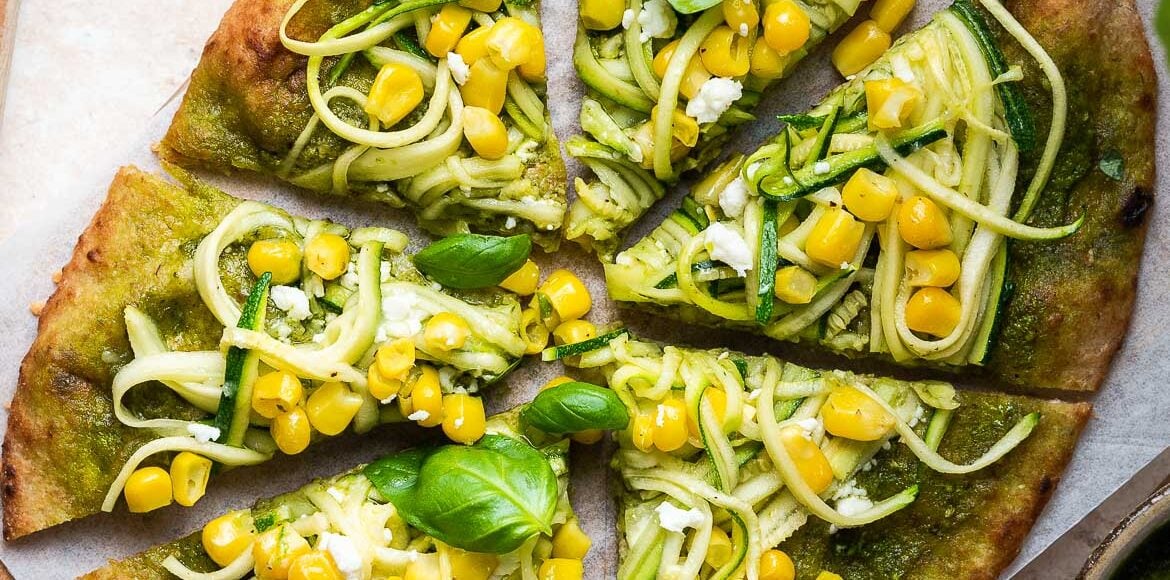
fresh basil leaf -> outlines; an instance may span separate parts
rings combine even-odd
[[[1115,149],[1109,149],[1103,155],[1099,163],[1099,169],[1108,177],[1116,181],[1120,181],[1124,178],[1125,166],[1125,162],[1119,151]]]
[[[527,260],[531,250],[531,238],[528,234],[506,237],[472,234],[457,234],[435,242],[414,256],[414,263],[421,271],[444,286],[459,289],[483,288],[497,285],[522,266]]]
[[[595,429],[612,430],[624,429],[628,426],[629,416],[626,407],[612,390],[583,382],[569,382],[542,391],[521,412],[521,418],[529,425],[546,432],[555,434],[572,433]]]
[[[526,444],[505,436],[487,435],[473,446],[448,445],[434,450],[411,450],[385,458],[366,467],[364,473],[378,491],[395,506],[409,524],[444,543],[469,551],[500,554],[516,550],[528,539],[539,534],[551,534],[551,526],[559,494],[557,479],[545,456]]]
[[[723,0],[668,0],[672,7],[678,12],[684,14],[692,14],[707,9],[720,3]]]
[[[1161,0],[1155,15],[1155,28],[1160,39],[1166,49],[1170,51],[1170,0]]]

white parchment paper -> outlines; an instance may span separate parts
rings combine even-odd
[[[1102,391],[1093,399],[1096,411],[1054,499],[1039,519],[1011,572],[1026,564],[1170,444],[1170,390],[1166,384],[1170,369],[1170,289],[1164,274],[1170,267],[1167,239],[1170,212],[1156,205],[1146,246],[1137,307],[1128,338]],[[312,478],[330,475],[404,446],[418,431],[400,427],[380,429],[364,437],[343,436],[319,445],[296,457],[279,457],[263,467],[235,470],[214,479],[207,496],[193,508],[170,507],[147,515],[130,515],[123,508],[53,528],[12,543],[0,543],[0,558],[17,578],[68,578],[103,565],[108,559],[127,556],[154,544],[181,537],[226,510],[249,506],[254,500],[299,487]],[[29,313],[28,304],[47,298],[53,290],[51,277],[68,259],[76,240],[103,199],[116,167],[108,167],[102,180],[56,203],[55,210],[19,224],[17,234],[0,243],[4,273],[0,283],[0,400],[11,400],[21,360],[36,333],[36,319]],[[596,322],[624,319],[639,336],[701,347],[725,346],[755,354],[767,351],[801,363],[904,374],[900,369],[855,364],[753,336],[695,328],[618,309],[607,299],[598,262],[569,244],[558,255],[537,257],[545,273],[556,267],[570,267],[585,279],[593,292],[595,307],[589,317]],[[595,544],[585,564],[588,578],[610,578],[616,574],[616,557],[607,445],[573,446],[573,502]],[[412,235],[414,251],[427,243],[409,216],[362,204],[322,199],[250,176],[207,177],[233,195],[267,201],[304,215],[331,218],[350,225],[388,224]],[[741,130],[728,148],[749,150],[778,129],[775,114],[802,111],[840,81],[826,57],[835,37],[804,62],[794,76],[764,98],[757,112],[759,121]],[[576,121],[581,87],[572,70],[571,55],[575,25],[576,3],[545,0],[544,15],[550,67],[550,100],[557,132],[562,140],[580,131]],[[560,365],[529,362],[489,396],[488,411],[499,411],[528,399],[545,380],[564,372]],[[157,114],[147,134],[122,163],[158,170],[149,147],[163,135],[178,102],[173,101]],[[1168,112],[1165,55],[1154,40],[1160,86],[1158,164],[1166,166],[1170,152],[1164,130]],[[948,3],[944,0],[921,0],[904,31],[915,28]],[[634,230],[637,236],[651,228],[684,192],[678,188]],[[1155,0],[1138,0],[1151,40]],[[1163,170],[1156,189],[1165,193],[1170,182]],[[62,160],[61,172],[72,170],[67,164],[85,160]],[[866,15],[860,13],[846,31]]]

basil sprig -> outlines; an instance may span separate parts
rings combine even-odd
[[[522,266],[527,260],[531,250],[531,237],[526,234],[507,237],[473,234],[456,234],[442,239],[432,244],[414,256],[414,262],[418,269],[439,283],[450,288],[463,289],[483,288],[497,285]]]
[[[409,524],[444,543],[467,551],[502,554],[516,550],[527,540],[538,534],[550,534],[559,492],[557,478],[545,457],[527,444],[505,436],[487,435],[473,446],[449,445],[441,447],[412,449],[383,458],[368,465],[363,472],[383,497],[392,502]]]
[[[706,9],[719,4],[721,0],[667,0],[677,12],[684,14],[692,14]]]
[[[551,434],[575,433],[588,430],[619,430],[628,427],[629,417],[626,407],[612,390],[583,382],[569,382],[541,391],[530,404],[521,411],[521,419],[531,426]]]

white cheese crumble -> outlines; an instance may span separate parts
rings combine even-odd
[[[800,420],[796,423],[807,435],[812,436],[819,434],[819,432],[823,427],[820,417],[813,417]]]
[[[445,366],[439,369],[438,373],[441,387],[444,391],[449,392],[454,388],[454,380],[460,372],[456,367]]]
[[[463,85],[467,82],[471,72],[469,67],[460,54],[450,51],[447,55],[448,68],[453,79],[458,85]]]
[[[379,327],[378,336],[378,341],[383,342],[389,338],[405,338],[412,337],[422,331],[422,320],[427,314],[416,307],[417,303],[417,296],[411,293],[395,293],[382,298],[382,321]]]
[[[328,552],[332,557],[338,569],[347,580],[356,580],[362,576],[363,561],[361,555],[351,539],[344,535],[324,531],[320,536],[317,549]]]
[[[395,394],[391,394],[391,395],[384,399],[380,400],[380,404],[387,405],[391,404],[396,398],[398,396]]]
[[[863,513],[872,508],[874,504],[868,497],[849,496],[838,501],[836,508],[838,512],[847,517],[852,517]]]
[[[657,506],[655,510],[659,517],[659,523],[662,528],[674,532],[682,532],[687,528],[697,528],[703,521],[703,513],[697,508],[692,508],[688,510],[683,510],[676,507],[667,500]]]
[[[517,225],[517,221],[515,217],[509,216],[505,221],[504,227],[508,230],[514,229]]]
[[[292,334],[292,328],[285,319],[279,319],[273,323],[273,329],[275,330],[277,338],[281,340],[287,339]]]
[[[921,422],[925,419],[925,410],[922,405],[918,405],[913,416],[912,416],[908,422],[908,426],[911,428],[915,427]]]
[[[632,9],[627,9],[623,12],[622,23],[623,29],[629,29],[633,24],[635,20],[635,15]]]
[[[326,336],[324,332],[320,332],[312,335],[312,341],[318,344],[322,344],[325,342]]]
[[[737,177],[725,187],[719,196],[719,205],[726,215],[733,217],[741,217],[748,200],[748,190],[745,182],[742,177]]]
[[[356,264],[352,262],[340,278],[340,282],[344,287],[352,289],[356,288],[359,282],[359,278],[357,272]]]
[[[723,113],[727,111],[733,103],[742,97],[743,93],[741,82],[721,77],[713,77],[705,82],[700,88],[698,94],[687,103],[686,114],[701,123],[712,123],[717,121]]]
[[[643,6],[637,17],[637,21],[641,28],[640,41],[644,43],[653,38],[667,38],[674,35],[677,24],[677,19],[673,10],[666,0],[648,0]]]
[[[430,416],[429,412],[422,410],[417,410],[410,414],[407,418],[412,421],[423,421],[428,420]]]
[[[813,169],[814,174],[818,175],[822,175],[827,174],[831,171],[831,165],[826,161],[819,161],[814,164]]]
[[[720,222],[716,222],[710,225],[705,232],[706,238],[705,245],[711,259],[723,262],[735,270],[740,276],[744,276],[754,266],[754,258],[743,237],[739,231]]]
[[[294,287],[277,285],[270,288],[270,296],[275,306],[281,310],[286,312],[288,318],[295,320],[303,320],[311,316],[308,297],[301,289]]]
[[[215,440],[219,438],[221,434],[221,430],[213,426],[207,425],[200,423],[192,423],[187,426],[188,433],[197,441],[201,443],[207,443]]]

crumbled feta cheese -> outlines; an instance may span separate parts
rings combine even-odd
[[[697,508],[692,508],[689,510],[683,510],[676,507],[671,503],[667,501],[663,501],[655,509],[659,517],[659,524],[664,529],[675,532],[682,532],[687,528],[696,528],[704,521],[703,513]]]
[[[873,503],[868,497],[850,496],[839,500],[836,507],[838,512],[847,517],[855,516],[865,512],[873,507]]]
[[[311,316],[308,298],[304,291],[296,287],[276,285],[271,287],[270,292],[270,296],[275,306],[281,310],[286,312],[288,318],[295,320],[303,320]]]
[[[838,267],[842,270],[848,270],[852,267],[850,263],[846,261],[843,261]]]
[[[867,472],[871,471],[876,464],[876,459],[871,459],[861,467],[862,472]]]
[[[317,549],[329,553],[338,569],[347,580],[355,580],[362,577],[363,562],[361,555],[351,539],[344,535],[323,531],[319,538]]]
[[[831,171],[831,165],[826,161],[818,161],[813,165],[813,170],[814,174],[818,175],[822,175],[827,174]]]
[[[742,216],[748,197],[748,190],[745,182],[741,177],[737,177],[725,187],[719,196],[719,205],[726,215],[734,217]]]
[[[449,392],[454,388],[454,381],[460,371],[454,367],[445,366],[439,369],[438,373],[441,387],[444,391]]]
[[[855,479],[850,479],[839,486],[835,491],[833,495],[833,500],[838,500],[853,496],[864,497],[868,496],[868,492],[863,488],[859,487]]]
[[[412,337],[422,331],[422,320],[427,314],[417,308],[417,298],[415,294],[407,292],[405,293],[395,293],[382,297],[382,321],[379,327],[380,336],[384,336],[379,341],[384,341],[388,338],[405,338]]]
[[[281,319],[273,322],[273,328],[276,333],[276,337],[281,340],[287,339],[292,334],[292,328],[285,319]]]
[[[829,527],[828,534],[832,535],[836,534],[839,530],[839,529],[836,525],[832,524]]]
[[[914,414],[908,422],[908,426],[912,428],[916,427],[920,422],[924,420],[925,416],[925,410],[922,405],[918,405],[916,409]]]
[[[321,344],[325,342],[326,336],[324,332],[320,332],[312,335],[312,340],[314,343]]]
[[[808,434],[815,434],[822,426],[820,419],[815,417],[800,420],[796,424]]]
[[[740,276],[744,276],[754,266],[754,258],[743,237],[739,231],[719,221],[710,225],[705,231],[706,238],[705,245],[711,259],[723,262],[735,270]]]
[[[703,83],[695,97],[688,101],[686,109],[686,114],[701,123],[712,123],[717,121],[723,113],[729,109],[733,103],[743,96],[742,83],[730,79],[719,77],[714,77]]]
[[[762,161],[755,161],[748,166],[745,171],[745,174],[748,179],[754,181],[757,174],[763,163]]]
[[[654,38],[667,38],[674,35],[677,24],[677,19],[673,10],[666,0],[648,0],[643,6],[637,17],[637,21],[641,28],[640,41],[645,43]]]
[[[387,193],[389,190],[389,185],[385,183],[379,183],[375,186],[375,190],[380,193]]]
[[[390,404],[396,399],[397,395],[396,394],[392,394],[386,398],[379,401],[380,403],[384,405],[388,405]]]
[[[187,426],[187,430],[190,435],[200,443],[207,443],[215,440],[219,438],[221,434],[221,430],[213,426],[207,425],[200,423],[192,423]]]
[[[409,415],[407,418],[412,421],[423,421],[427,420],[430,416],[429,412],[422,410],[417,410]]]
[[[635,19],[635,15],[632,9],[627,9],[623,12],[622,23],[623,29],[629,29],[633,24]]]
[[[514,229],[518,223],[515,217],[509,216],[505,221],[504,227],[508,230]]]
[[[890,441],[888,440],[887,440],[883,443],[882,448],[883,450],[887,450],[891,449],[892,446]]]
[[[459,53],[452,52],[447,53],[447,60],[448,68],[452,77],[458,85],[463,85],[467,82],[470,75],[470,68]]]
[[[357,288],[359,281],[356,265],[352,262],[347,270],[342,275],[340,278],[340,282],[344,287],[352,289]]]

